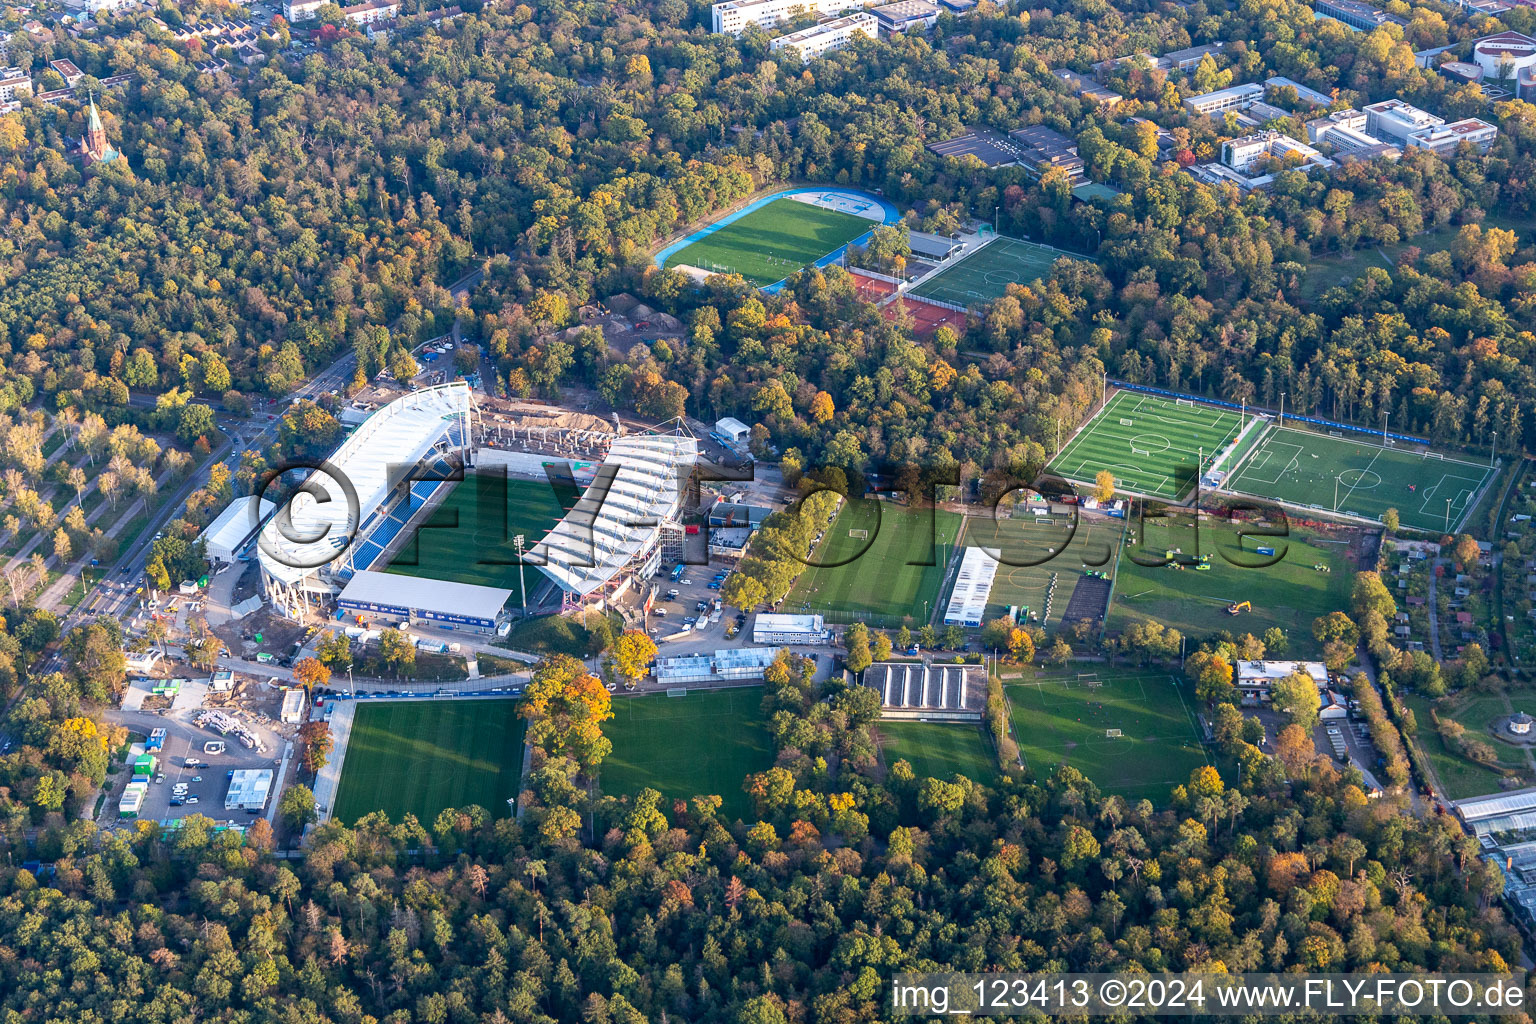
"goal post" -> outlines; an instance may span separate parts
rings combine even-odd
[[[1123,733],[1121,729],[1117,728],[1107,728],[1105,734],[1107,739],[1114,739],[1123,738]]]
[[[665,691],[668,698],[679,698],[686,697],[688,692],[687,688],[669,688]]]
[[[1134,420],[1130,418],[1120,418],[1119,423],[1121,426],[1128,427],[1134,426]]]
[[[1183,398],[1176,398],[1174,404],[1191,408],[1195,408],[1195,402],[1193,399]]]

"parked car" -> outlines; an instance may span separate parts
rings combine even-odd
[[[195,796],[191,796],[186,798],[186,804],[190,805],[194,805],[199,803],[199,798]]]

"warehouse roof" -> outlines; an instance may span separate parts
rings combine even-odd
[[[344,603],[362,604],[447,615],[456,615],[494,621],[512,595],[513,590],[435,579],[403,576],[391,573],[364,570],[356,573],[341,592],[339,600]]]

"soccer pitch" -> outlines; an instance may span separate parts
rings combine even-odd
[[[957,773],[978,783],[990,783],[997,775],[995,761],[979,728],[972,724],[896,721],[883,721],[878,726],[879,740],[887,770],[899,760],[907,760],[918,778],[930,777],[947,780]]]
[[[517,713],[518,702],[507,699],[456,699],[368,701],[357,706],[339,782],[333,817],[348,824],[367,814],[381,810],[397,823],[409,812],[428,828],[443,809],[479,805],[498,818],[511,815],[507,800],[518,795],[522,764],[524,723]]]
[[[836,622],[864,621],[875,627],[922,626],[936,607],[946,565],[959,531],[962,516],[948,511],[914,508],[872,499],[845,502],[823,540],[809,560],[818,564],[806,568],[786,599],[781,611],[820,611]]]
[[[966,307],[988,303],[1004,295],[1008,284],[1029,282],[1048,275],[1056,260],[1064,257],[1089,262],[1096,262],[1091,258],[1032,242],[998,236],[994,240],[949,265],[910,290],[910,294],[920,298],[930,298]]]
[[[693,691],[683,697],[653,696],[618,698],[612,701],[613,719],[602,724],[613,749],[601,766],[601,787],[606,794],[617,796],[632,795],[649,786],[668,799],[687,799],[697,795],[718,795],[723,799],[722,810],[728,818],[750,818],[753,807],[742,787],[746,776],[770,768],[774,758],[773,744],[761,716],[762,687]]]
[[[469,475],[453,489],[392,560],[386,571],[398,574],[497,587],[518,588],[517,552],[512,539],[520,534],[525,538],[525,552],[535,546],[566,512],[548,481],[512,478],[493,473]]]
[[[737,273],[760,286],[773,284],[810,265],[875,228],[881,222],[785,197],[771,202],[722,227],[666,258],[666,266],[690,265],[712,273]]]
[[[1243,537],[1242,531],[1255,529],[1252,523],[1235,523],[1223,516],[1206,515],[1197,534],[1192,511],[1176,508],[1170,517],[1144,520],[1138,544],[1132,530],[1118,564],[1115,594],[1108,620],[1108,633],[1119,633],[1134,622],[1154,621],[1181,631],[1194,643],[1224,631],[1261,637],[1273,626],[1283,630],[1288,640],[1287,657],[1318,657],[1323,647],[1311,634],[1310,624],[1320,613],[1349,607],[1353,575],[1360,565],[1361,530],[1350,528],[1321,532],[1291,526],[1285,537]],[[1175,548],[1188,558],[1178,567],[1155,564]],[[1269,566],[1270,557],[1256,555],[1258,546],[1272,547],[1280,560]],[[1209,556],[1209,569],[1199,570],[1194,563],[1196,555]],[[1234,617],[1227,609],[1245,604]]]
[[[1495,469],[1428,451],[1384,447],[1367,439],[1334,436],[1279,426],[1271,430],[1225,486],[1228,490],[1321,510],[1337,512],[1376,521],[1390,508],[1396,508],[1403,527],[1434,532],[1453,532],[1465,517],[1474,499]]]
[[[1102,668],[1096,671],[1046,674],[1004,683],[1011,706],[1013,727],[1023,758],[1038,780],[1044,780],[1062,763],[1073,765],[1107,794],[1166,803],[1173,785],[1187,782],[1191,771],[1211,762],[1201,745],[1196,719],[1177,682],[1170,675],[1140,670]]]
[[[1191,400],[1175,400],[1127,391],[1117,391],[1105,406],[1079,431],[1048,466],[1051,471],[1075,483],[1091,485],[1102,469],[1114,474],[1117,489],[1164,500],[1179,500],[1195,486],[1201,456],[1208,460],[1240,434],[1243,420],[1238,413],[1199,404]]]

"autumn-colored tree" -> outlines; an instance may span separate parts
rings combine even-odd
[[[635,680],[645,675],[659,652],[655,643],[643,630],[631,629],[621,634],[612,647],[615,670],[626,679]]]
[[[296,680],[310,690],[326,685],[331,677],[331,670],[319,660],[313,657],[305,657],[297,661],[293,666],[293,673]]]
[[[1116,490],[1116,481],[1112,471],[1105,469],[1096,473],[1094,488],[1094,496],[1100,504],[1108,503],[1113,500]]]
[[[611,750],[611,744],[601,731],[601,723],[612,718],[611,697],[599,679],[588,673],[581,661],[568,655],[555,655],[540,663],[533,672],[520,712],[528,721],[528,740],[552,756],[570,756],[588,773],[595,769]]]
[[[334,741],[327,722],[320,720],[305,722],[299,729],[298,738],[302,746],[301,763],[310,774],[316,774],[327,764],[334,745]]]

